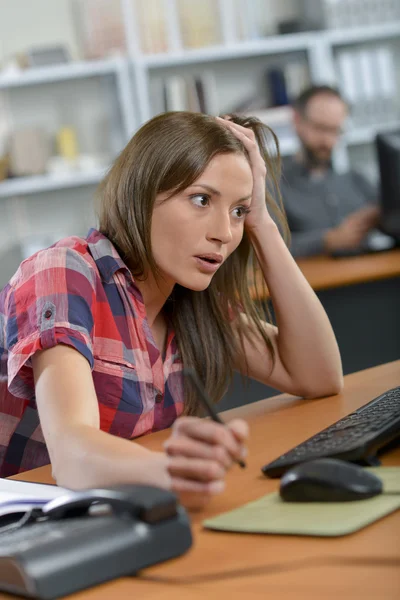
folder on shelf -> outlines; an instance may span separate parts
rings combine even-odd
[[[166,97],[166,111],[184,111],[188,109],[187,103],[186,82],[184,77],[180,75],[171,75],[165,79]]]
[[[378,46],[373,53],[373,59],[376,65],[377,86],[380,93],[380,101],[382,108],[382,122],[395,121],[399,118],[398,112],[396,84],[396,71],[393,51],[386,46]]]
[[[374,73],[374,64],[372,60],[372,51],[368,49],[362,49],[355,52],[354,56],[358,69],[355,70],[358,76],[360,95],[359,109],[362,122],[366,124],[371,124],[378,121],[376,104],[378,93],[376,81],[376,73]]]
[[[139,25],[138,30],[140,33],[140,45],[143,53],[160,53],[168,51],[168,45],[166,27],[166,20],[164,14],[164,4],[163,0],[134,0]]]
[[[181,33],[182,41],[184,48],[197,48],[220,44],[222,41],[220,22],[220,16],[218,13],[218,3],[213,0],[203,0],[200,2],[194,2],[191,0],[176,0],[177,4]]]
[[[353,53],[346,50],[338,53],[337,57],[338,79],[340,91],[343,97],[349,104],[351,108],[351,113],[349,120],[353,126],[359,119],[358,103],[360,98],[357,82],[357,67],[355,63]]]

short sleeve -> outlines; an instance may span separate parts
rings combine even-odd
[[[8,386],[11,393],[17,397],[30,398],[34,395],[33,373],[30,360],[35,352],[63,344],[73,347],[85,357],[93,369],[93,338],[96,279],[96,269],[75,249],[63,247],[54,247],[42,251],[22,263],[9,285],[3,308],[5,343],[8,354]]]

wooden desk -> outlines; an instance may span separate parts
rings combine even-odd
[[[325,256],[298,259],[297,263],[309,283],[316,293],[329,318],[339,345],[345,375],[351,373],[396,360],[400,357],[400,312],[398,308],[400,304],[400,247],[386,252],[336,259]],[[246,397],[251,402],[275,395],[277,391],[251,379],[246,389],[239,375],[234,375],[234,383],[222,401],[223,410],[242,405],[241,398]]]
[[[301,258],[296,261],[300,269],[313,289],[317,291],[392,278],[400,277],[400,247],[392,250],[383,252],[352,257],[334,258],[326,256],[319,256],[307,258]]]
[[[385,252],[354,257],[338,258],[332,258],[324,256],[310,258],[298,259],[297,263],[311,286],[315,290],[330,289],[343,286],[397,277],[400,277],[400,248]]]
[[[400,385],[400,360],[348,376],[345,379],[345,390],[341,395],[325,399],[305,401],[288,395],[282,395],[226,412],[224,417],[242,416],[249,421],[251,434],[247,470],[232,469],[227,479],[227,488],[223,495],[215,499],[205,511],[193,515],[194,546],[188,554],[176,560],[150,568],[137,579],[124,578],[78,594],[73,598],[85,600],[116,598],[120,600],[125,598],[186,600],[203,598],[220,600],[221,596],[228,595],[229,599],[266,598],[281,600],[308,598],[322,600],[333,598],[343,600],[351,599],[398,600],[400,593],[400,510],[349,536],[334,538],[321,538],[240,534],[206,531],[200,526],[203,519],[237,507],[277,489],[278,481],[265,478],[260,471],[260,467],[286,450],[374,398],[387,389]],[[51,482],[50,467],[44,467],[16,477],[21,479],[44,482]],[[140,444],[158,451],[169,432],[165,431],[142,438]],[[383,465],[400,465],[400,448],[383,456]]]

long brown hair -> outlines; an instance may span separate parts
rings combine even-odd
[[[131,270],[134,277],[145,278],[149,268],[156,276],[158,272],[152,252],[150,235],[153,208],[157,194],[168,192],[175,194],[184,190],[200,177],[213,157],[222,153],[242,153],[248,158],[245,148],[236,137],[213,117],[199,113],[181,112],[169,112],[157,116],[146,123],[138,130],[116,160],[100,186],[99,229],[114,244]],[[253,281],[256,281],[257,262],[245,231],[242,242],[216,273],[207,289],[201,292],[193,291],[176,284],[163,312],[173,325],[180,354],[185,367],[194,368],[214,402],[220,400],[232,379],[236,353],[243,350],[245,331],[239,316],[243,312],[262,336],[274,362],[273,347],[261,324],[265,317],[262,307],[263,289],[258,288],[253,300],[250,291],[249,266],[253,265]],[[278,141],[274,133],[257,119],[230,115],[232,121],[253,130],[267,167],[266,201],[285,238],[289,237],[279,189],[280,161]],[[196,414],[198,406],[194,390],[185,382],[185,414]],[[268,148],[270,141],[275,148],[271,153]]]

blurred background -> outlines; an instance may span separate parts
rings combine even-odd
[[[4,286],[23,258],[67,235],[85,235],[90,227],[96,225],[93,203],[95,189],[110,163],[140,125],[154,115],[167,110],[189,110],[216,114],[233,111],[258,116],[277,132],[284,157],[296,153],[298,142],[292,128],[290,103],[309,83],[336,85],[351,107],[344,134],[334,153],[334,169],[342,172],[354,167],[376,184],[379,174],[374,143],[376,132],[400,128],[400,0],[0,0],[0,288]]]

